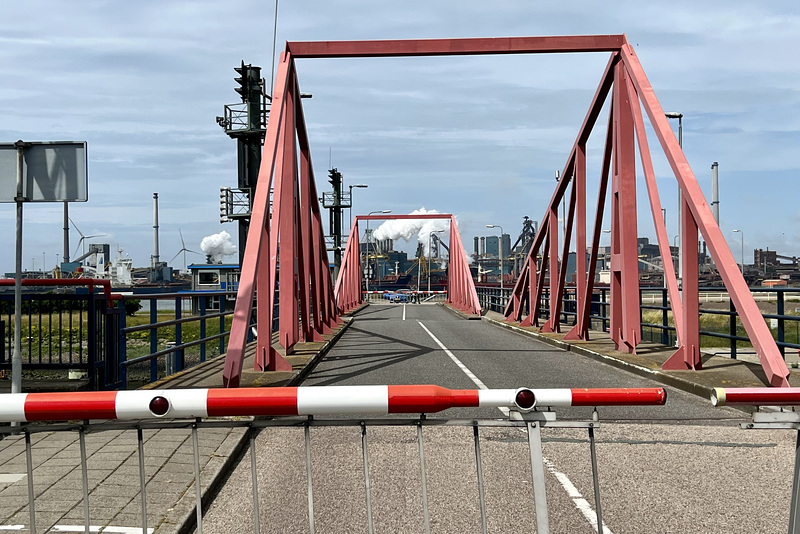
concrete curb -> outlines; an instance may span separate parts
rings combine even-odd
[[[582,355],[643,377],[649,378],[697,396],[709,399],[713,388],[705,386],[673,376],[668,375],[657,369],[652,369],[627,362],[611,356],[587,349],[583,347],[547,337],[501,321],[484,316],[483,320],[497,326],[509,329],[560,349]]]
[[[290,379],[286,382],[285,386],[295,386],[301,383],[305,378],[315,367],[324,356],[328,353],[335,343],[351,325],[354,318],[350,317],[343,318],[344,324],[335,335],[322,346],[316,355],[310,360],[300,369],[294,373]],[[362,307],[355,312],[361,311]]]
[[[226,482],[229,476],[242,460],[249,447],[249,437],[253,428],[249,428],[238,437],[233,437],[233,433],[226,438],[220,449],[230,441],[227,455],[225,450],[218,450],[219,456],[225,456],[225,460],[221,463],[204,490],[201,499],[203,511],[207,510]],[[290,387],[300,384],[332,347],[349,327],[353,320],[352,316],[367,306],[362,306],[350,314],[352,317],[343,317],[344,324],[332,338],[325,342],[316,355],[290,377],[284,385]],[[196,530],[196,513],[194,492],[187,492],[176,505],[177,509],[184,500],[190,505],[176,524],[177,528],[173,531],[165,531],[165,533],[188,534]]]

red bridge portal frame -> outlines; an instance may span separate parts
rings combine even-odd
[[[377,215],[357,216],[351,228],[334,291],[338,313],[345,313],[363,304],[362,283],[362,270],[360,262],[360,254],[358,222],[372,220],[405,220],[448,219],[450,223],[450,253],[448,269],[448,293],[447,302],[456,308],[468,314],[479,315],[481,309],[469,266],[467,256],[463,246],[454,216],[450,214],[417,214],[413,215]]]
[[[584,262],[577,261],[577,324],[566,336],[571,339],[588,339],[591,300],[605,200],[611,173],[612,229],[611,335],[618,349],[633,352],[640,341],[636,192],[636,145],[640,156],[675,321],[679,348],[663,367],[670,369],[701,369],[699,346],[697,238],[701,232],[772,386],[787,386],[789,372],[719,228],[634,51],[624,35],[517,37],[462,39],[303,42],[288,42],[279,63],[245,252],[223,378],[226,387],[238,387],[254,296],[257,300],[258,340],[255,366],[256,370],[291,370],[289,363],[270,344],[275,283],[281,288],[279,341],[288,354],[299,340],[316,340],[340,319],[338,315],[360,300],[360,278],[353,273],[358,262],[346,254],[347,274],[340,274],[335,290],[331,280],[294,59],[302,58],[429,56],[589,52],[610,52],[610,59],[544,216],[531,251],[505,312],[508,321],[537,326],[545,279],[550,277],[550,317],[541,329],[558,332],[561,301],[566,279],[566,259],[574,230],[576,251],[586,250],[586,144],[608,95],[612,95],[588,271]],[[678,183],[683,199],[683,288],[678,288],[644,127],[643,106]],[[571,183],[569,212],[560,263],[557,208]],[[466,256],[451,253],[451,274],[455,257],[457,271],[466,267]],[[356,225],[352,226],[348,249],[358,243]],[[460,242],[455,226],[451,223],[451,244]],[[270,192],[274,181],[273,206],[270,214]],[[472,284],[470,276],[455,283]],[[532,312],[524,317],[526,299]],[[541,251],[542,262],[538,272],[536,260]]]

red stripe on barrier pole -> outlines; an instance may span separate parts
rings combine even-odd
[[[592,389],[584,388],[571,388],[572,400],[572,406],[623,406],[646,405],[664,405],[666,401],[666,391],[662,388],[596,388]]]
[[[24,406],[25,417],[26,421],[57,421],[95,419],[116,419],[116,398],[117,392],[113,391],[102,392],[65,392],[28,394]]]
[[[228,416],[243,415],[265,416],[298,415],[297,396],[297,387],[278,387],[274,388],[247,388],[225,389],[208,389],[207,408],[209,416]]]
[[[478,390],[454,390],[434,385],[388,385],[388,413],[432,413],[455,407],[479,407],[479,397]]]
[[[754,388],[714,388],[711,397],[711,401],[714,406],[733,405],[762,406],[791,406],[800,405],[800,388],[796,387],[783,387],[779,388],[759,387]]]

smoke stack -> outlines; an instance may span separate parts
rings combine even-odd
[[[476,236],[474,238],[474,254],[477,256],[479,252],[479,238],[480,237]]]
[[[481,257],[485,256],[485,237],[480,237],[480,255]]]
[[[719,162],[714,162],[711,167],[712,171],[712,199],[711,206],[713,214],[718,225],[719,223],[719,194],[718,171]]]
[[[159,227],[158,218],[158,193],[153,193],[153,253],[151,260],[152,267],[154,270],[159,262],[159,236],[158,231]]]

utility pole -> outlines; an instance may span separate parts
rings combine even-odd
[[[223,188],[221,193],[220,222],[229,222],[238,219],[238,244],[240,266],[243,262],[252,205],[252,197],[256,186],[261,160],[261,151],[266,131],[266,127],[269,110],[268,103],[272,98],[265,94],[260,67],[247,64],[242,61],[240,66],[234,68],[239,77],[233,78],[237,85],[234,90],[241,96],[241,103],[226,105],[224,109],[224,116],[215,117],[218,125],[224,128],[227,135],[237,141],[237,189]]]
[[[329,223],[329,230],[333,241],[334,263],[334,269],[333,276],[334,280],[338,278],[338,273],[341,265],[342,253],[342,230],[341,226],[343,209],[350,206],[350,202],[342,203],[342,174],[335,168],[329,169],[329,181],[333,188],[329,203],[323,194],[324,199],[323,203],[325,208],[329,209],[330,214]]]

